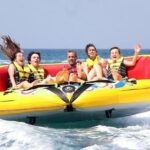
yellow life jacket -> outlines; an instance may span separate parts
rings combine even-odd
[[[41,67],[36,68],[34,67],[30,64],[28,64],[28,66],[30,69],[32,76],[32,78],[35,78],[32,80],[43,79],[44,79],[44,74],[45,76],[44,72],[44,69]]]
[[[97,55],[95,59],[93,60],[89,58],[86,59],[86,62],[89,68],[92,68],[94,64],[100,64],[99,59],[100,61],[100,56]]]
[[[16,72],[14,76],[15,76],[15,81],[16,79],[18,83],[24,81],[28,80],[30,74],[30,70],[28,66],[26,65],[25,64],[22,68],[19,64],[18,66],[18,63],[14,62],[12,63],[14,64],[16,68]]]
[[[121,64],[124,58],[122,57],[119,58],[119,59],[114,62],[113,60],[109,59],[108,60],[110,68],[110,69],[115,68],[113,69],[119,70]]]
[[[121,57],[119,59],[115,61],[115,62],[110,59],[108,59],[109,65],[107,70],[107,74],[108,78],[111,78],[112,74],[112,71],[111,73],[112,69],[115,69],[123,78],[127,77],[127,74],[126,67],[123,62],[123,59],[125,58]]]

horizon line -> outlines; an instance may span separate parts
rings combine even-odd
[[[33,49],[39,50],[37,49],[50,50],[61,50],[59,49],[66,50],[84,50],[84,48],[20,48],[23,49],[32,49],[35,50]],[[108,50],[111,48],[97,48],[97,50]],[[131,50],[135,48],[133,48],[121,48],[121,50]],[[141,51],[142,49],[145,50],[150,50],[150,48],[142,48]]]

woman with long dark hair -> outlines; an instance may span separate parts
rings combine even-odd
[[[8,72],[10,81],[9,86],[13,88],[20,87],[21,83],[25,81],[28,81],[30,73],[30,71],[27,65],[24,64],[25,59],[24,58],[24,54],[22,50],[20,48],[19,44],[18,44],[14,41],[8,36],[2,36],[3,41],[3,45],[0,45],[0,48],[5,55],[9,58],[11,62],[8,68]]]

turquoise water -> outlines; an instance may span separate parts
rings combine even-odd
[[[0,150],[44,150],[42,149],[49,150],[80,150],[78,149],[87,150],[149,150],[150,148],[150,111],[132,116],[120,118],[101,120],[93,120],[76,122],[56,123],[50,124],[48,123],[43,126],[42,125],[34,126],[24,123],[20,122],[0,120]],[[66,54],[67,50],[39,50],[42,55],[42,63],[62,62],[66,61]],[[99,50],[98,52],[102,57],[107,58],[109,57],[108,50]],[[79,59],[84,60],[86,57],[84,50],[77,50],[78,56],[79,54]],[[9,63],[8,59],[7,59],[0,54],[0,64],[7,64]],[[134,51],[132,50],[122,50],[124,56],[133,55]],[[142,50],[140,54],[150,54],[150,50]],[[24,50],[26,56],[32,50]]]
[[[24,49],[25,57],[26,58],[27,58],[28,53],[33,50],[33,51],[37,51],[41,52],[41,55],[42,59],[41,63],[47,63],[62,62],[66,61],[66,54],[68,50],[69,49]],[[76,49],[76,51],[78,55],[78,59],[82,60],[86,60],[85,59],[87,56],[84,50],[82,49]],[[101,50],[98,50],[98,54],[100,55],[104,58],[109,58],[109,50],[105,49]],[[134,53],[133,49],[130,49],[126,50],[122,50],[122,55],[125,56],[129,56],[134,54]],[[9,62],[9,61],[1,52],[0,55],[0,64],[6,63],[7,65]],[[146,49],[142,50],[141,50],[140,54],[150,54],[150,50]]]

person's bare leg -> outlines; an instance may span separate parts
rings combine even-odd
[[[114,80],[117,81],[118,81],[122,80],[122,76],[117,72],[119,71],[116,71],[113,67],[111,71],[111,72]]]
[[[87,76],[87,80],[90,81],[94,79],[96,75],[96,73],[93,67],[88,74]]]
[[[24,81],[22,82],[16,86],[16,89],[27,89],[32,87],[33,85],[27,81]]]
[[[105,67],[103,67],[102,70],[103,75],[106,79],[107,77],[107,71]]]
[[[55,78],[49,75],[47,77],[40,82],[40,84],[51,84],[55,83]]]
[[[88,76],[89,70],[89,69],[86,63],[83,63],[82,66],[84,72],[86,76]]]
[[[96,64],[94,64],[93,68],[94,68],[96,75],[99,80],[103,79],[103,75],[102,68],[100,65]]]

